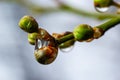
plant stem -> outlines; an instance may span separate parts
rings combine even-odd
[[[100,25],[96,26],[97,27],[103,29],[104,32],[111,28],[120,23],[120,17],[115,17],[117,18],[112,18],[112,19]]]
[[[64,36],[58,39],[57,40],[58,45],[65,42],[69,40],[74,39],[73,33],[71,33],[69,34]]]
[[[51,13],[49,12],[53,13],[51,12],[65,11],[73,13],[78,15],[87,17],[96,18],[101,20],[106,19],[110,19],[111,18],[120,16],[120,14],[111,14],[107,13],[109,14],[104,13],[102,14],[91,12],[86,11],[81,9],[77,9],[70,6],[66,4],[62,3],[60,3],[60,7],[56,8],[50,7],[46,8],[41,6],[38,6],[28,1],[22,0],[16,0],[18,1],[14,0],[10,0],[12,1],[7,0],[3,0],[1,1],[11,2],[9,3],[14,2],[15,2],[27,8],[29,9],[27,10],[30,10],[38,14]],[[117,5],[118,6],[119,5],[120,7],[120,4],[118,3],[115,4],[114,2],[113,5]]]
[[[65,42],[60,44],[59,47],[59,48],[63,49],[61,48],[66,48],[71,46],[74,45],[75,41],[76,40],[72,39],[70,40],[69,40]]]
[[[85,11],[81,9],[77,9],[70,6],[66,4],[61,4],[61,5],[60,9],[64,11],[72,12],[73,13],[81,16],[81,15],[89,17],[96,18],[101,19],[99,20],[106,19],[120,16],[119,14],[110,14],[102,13],[104,14],[95,13],[91,12],[93,13]]]
[[[113,27],[116,27],[114,26],[120,23],[120,17],[115,17],[117,18],[112,18],[112,19],[100,25],[96,26],[97,27],[102,29],[103,31],[104,32],[105,32],[109,29]],[[60,44],[72,39],[74,39],[74,37],[73,33],[71,33],[69,34],[64,36],[58,39],[57,40],[59,46]]]

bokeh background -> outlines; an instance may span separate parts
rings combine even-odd
[[[72,50],[68,52],[64,52],[60,50],[58,55],[56,59],[52,64],[48,65],[42,65],[40,64],[35,60],[33,52],[34,52],[34,46],[30,45],[27,40],[27,34],[18,27],[18,23],[21,17],[25,15],[30,15],[36,18],[36,19],[41,27],[45,29],[50,33],[56,32],[59,33],[67,31],[71,31],[79,24],[88,24],[92,26],[94,26],[104,22],[97,19],[82,16],[67,12],[59,12],[49,13],[43,14],[34,12],[22,5],[24,3],[20,3],[20,1],[25,1],[23,0],[0,0],[0,37],[1,35],[0,42],[0,80],[120,80],[120,39],[119,34],[120,36],[120,24],[106,32],[104,36],[97,40],[95,40],[89,43],[84,42],[80,43],[81,42],[76,42]],[[93,5],[93,0],[60,0],[63,2],[78,9],[82,9],[87,11],[90,12],[96,12]],[[37,5],[37,6],[41,5],[45,7],[55,7],[57,6],[54,0],[26,0],[27,4],[31,3]],[[115,9],[116,8],[112,7],[108,10],[111,12],[115,10]]]

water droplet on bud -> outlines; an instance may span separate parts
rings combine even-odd
[[[61,48],[59,49],[63,52],[68,52],[72,50],[74,46],[72,44],[72,46],[65,48]]]
[[[41,39],[36,39],[35,48],[34,54],[37,61],[42,64],[49,64],[53,62],[56,58],[58,53],[58,47],[55,47],[48,45],[51,44],[51,43],[52,42]]]
[[[37,39],[36,42],[35,46],[35,50],[49,45],[49,43],[51,42],[47,41],[41,39]]]
[[[108,7],[104,7],[100,8],[101,7],[95,7],[96,11],[101,12],[101,13],[106,12],[109,8]]]

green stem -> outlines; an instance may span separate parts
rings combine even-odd
[[[59,48],[63,49],[61,48],[66,48],[71,46],[74,45],[75,41],[76,40],[72,39],[70,40],[69,40],[65,42],[60,44],[59,47]]]
[[[96,27],[100,28],[105,32],[109,29],[120,23],[120,17],[115,17],[117,18],[112,18],[112,19],[100,25],[96,26]],[[73,33],[66,35],[58,39],[57,40],[59,46],[60,44],[72,39],[74,39],[74,37]]]
[[[73,33],[71,33],[69,34],[64,36],[58,39],[57,40],[58,45],[65,42],[69,40],[74,39]]]
[[[77,9],[70,6],[66,4],[61,4],[60,10],[61,8],[61,10],[71,12],[77,14],[81,16],[81,15],[89,17],[101,19],[102,21],[102,19],[106,19],[120,16],[119,14],[110,14],[102,13],[104,14],[95,13],[91,12],[93,13],[85,11],[81,9]]]
[[[117,18],[112,18],[112,19],[100,25],[96,26],[97,27],[103,29],[104,32],[111,28],[120,23],[120,17],[115,17]]]
[[[87,17],[96,18],[101,19],[99,20],[106,19],[110,19],[111,18],[120,16],[120,14],[108,14],[104,13],[102,14],[90,12],[80,9],[77,9],[70,6],[66,4],[62,3],[61,3],[59,8],[55,8],[49,7],[50,8],[45,8],[41,6],[38,6],[34,4],[29,2],[30,1],[20,0],[15,1],[17,0],[9,0],[11,1],[7,0],[3,0],[1,1],[11,2],[15,2],[27,8],[29,9],[27,10],[30,10],[36,13],[40,14],[41,12],[41,14],[53,12],[64,11],[70,12],[78,15]]]

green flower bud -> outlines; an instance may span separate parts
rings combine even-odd
[[[36,39],[38,35],[38,33],[28,33],[28,41],[31,45],[35,45]]]
[[[53,62],[56,58],[58,53],[58,49],[59,48],[50,46],[46,46],[44,47],[43,47],[37,50],[36,49],[34,53],[36,60],[41,64],[45,64],[43,65],[48,64],[49,64]]]
[[[73,34],[76,40],[79,41],[83,41],[93,37],[93,32],[94,34],[93,28],[92,30],[91,26],[84,24],[82,24],[76,27],[75,28],[73,32]]]
[[[113,0],[94,0],[94,3],[95,7],[101,7],[99,8],[107,7],[111,6],[113,2]]]
[[[30,16],[25,16],[21,18],[19,22],[19,27],[26,32],[31,33],[39,31],[38,30],[38,24],[34,18]]]

